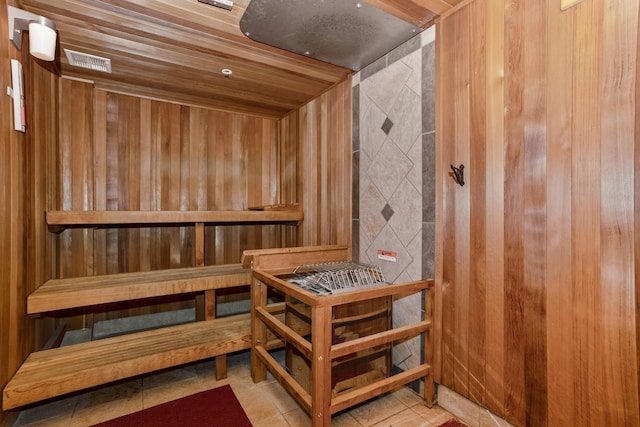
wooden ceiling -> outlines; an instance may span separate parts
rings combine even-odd
[[[229,11],[190,0],[21,0],[19,7],[54,20],[58,30],[59,50],[57,57],[61,74],[66,77],[93,81],[96,88],[203,107],[270,117],[279,117],[302,105],[352,74],[350,70],[271,47],[251,40],[240,32],[239,22],[250,0],[235,0],[233,10]],[[429,26],[436,18],[463,0],[366,0],[371,4],[422,28]],[[69,65],[64,48],[111,59],[112,73],[108,74]],[[234,71],[228,79],[221,72],[224,67]]]

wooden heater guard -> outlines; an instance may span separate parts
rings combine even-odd
[[[253,268],[251,324],[252,335],[251,374],[254,382],[265,381],[267,369],[311,416],[313,426],[330,426],[333,414],[419,379],[424,379],[424,399],[427,406],[432,407],[434,391],[431,364],[432,345],[433,279],[362,289],[332,295],[316,296],[277,277],[292,274],[297,265],[351,260],[351,249],[346,246],[316,246],[306,247],[244,251],[242,263]],[[332,360],[386,344],[409,339],[424,334],[424,360],[422,364],[409,370],[383,378],[361,387],[332,397],[331,382]],[[414,324],[391,329],[338,344],[332,344],[332,315],[334,306],[384,297],[405,297],[424,291],[424,318]],[[285,324],[278,314],[284,312],[284,303],[268,303],[267,294],[270,287],[284,294],[286,298],[293,298],[311,307],[311,343],[302,336],[300,332]],[[311,392],[306,391],[268,352],[284,342],[293,346],[311,362]],[[274,344],[273,336],[278,337],[278,343]]]

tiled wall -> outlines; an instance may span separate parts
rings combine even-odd
[[[357,261],[379,265],[387,281],[395,283],[434,277],[435,203],[435,175],[434,171],[435,139],[435,29],[431,27],[356,74],[353,79],[353,198],[353,252]],[[422,307],[420,295],[397,301],[394,306],[394,321],[399,325],[416,322],[421,316]],[[418,366],[421,357],[420,340],[416,339],[394,349],[394,365],[406,369]],[[396,262],[378,259],[378,250],[396,253]]]

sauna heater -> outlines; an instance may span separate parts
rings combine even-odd
[[[380,267],[353,262],[350,248],[343,246],[308,247],[244,251],[243,262],[253,268],[252,299],[252,375],[255,382],[265,380],[267,369],[310,415],[314,426],[329,426],[333,414],[415,380],[425,379],[425,402],[430,405],[433,398],[430,360],[431,302],[430,291],[434,280],[424,280],[400,284],[387,284]],[[391,374],[393,343],[419,336],[424,335],[425,361],[420,366],[398,374]],[[421,292],[425,299],[425,318],[415,324],[394,328],[392,310],[394,299]]]

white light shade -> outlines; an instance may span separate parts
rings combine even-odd
[[[29,39],[30,53],[35,57],[47,61],[51,61],[55,59],[56,47],[56,31],[48,26],[41,24],[40,22],[29,22]]]

